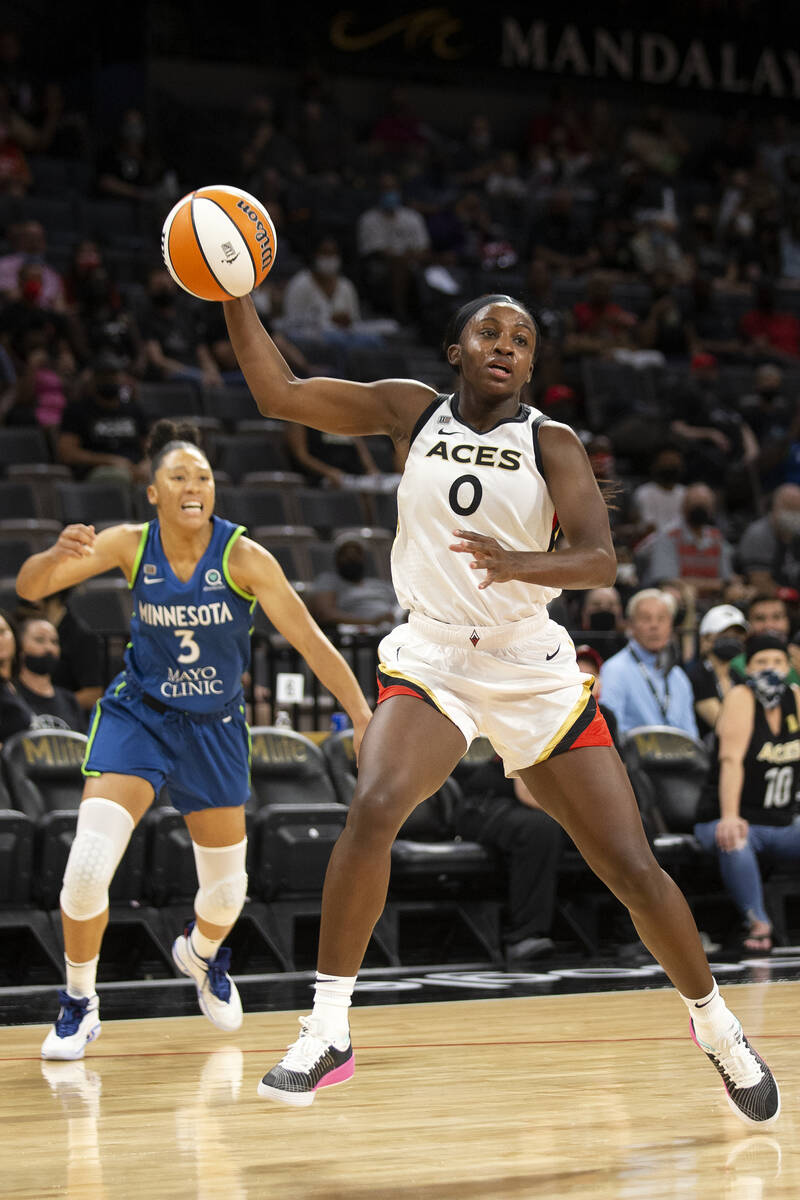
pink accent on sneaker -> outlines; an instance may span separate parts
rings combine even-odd
[[[313,1090],[315,1091],[323,1087],[329,1086],[345,1082],[354,1076],[354,1054],[351,1054],[350,1058],[343,1064],[335,1070],[326,1074]]]

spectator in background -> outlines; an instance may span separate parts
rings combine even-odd
[[[400,619],[401,614],[392,584],[388,581],[368,574],[365,543],[358,535],[343,532],[334,540],[334,570],[321,573],[314,581],[308,605],[320,625],[353,625],[371,629],[394,624]]]
[[[758,855],[772,863],[782,863],[795,868],[800,862],[800,824],[793,821],[797,811],[798,767],[800,760],[800,689],[786,682],[789,662],[785,640],[775,634],[750,634],[746,643],[747,674],[744,686],[733,687],[723,700],[717,724],[719,754],[708,781],[694,833],[703,848],[717,854],[722,880],[747,926],[742,948],[747,952],[768,953],[772,947],[772,925],[765,906]]]
[[[305,476],[310,484],[323,483],[329,487],[340,488],[346,486],[349,476],[379,476],[381,472],[370,451],[367,441],[362,437],[327,433],[293,422],[287,422],[285,428],[286,445],[295,468]]]
[[[773,593],[780,587],[800,588],[800,485],[787,483],[777,488],[773,494],[769,514],[754,521],[744,530],[738,546],[738,559],[748,582],[761,593]]]
[[[506,778],[501,759],[496,756],[471,775],[464,797],[457,805],[454,824],[457,836],[480,844],[502,854],[507,876],[503,937],[507,967],[514,969],[553,951],[556,945],[550,935],[555,909],[559,865],[564,843],[561,827],[542,810],[519,777]]]
[[[606,355],[617,349],[628,348],[633,345],[633,335],[637,322],[635,315],[623,309],[611,299],[611,282],[605,275],[599,272],[590,276],[586,284],[585,300],[576,302],[572,311],[574,330],[567,342],[567,350],[573,354]]]
[[[7,88],[0,83],[0,196],[20,197],[25,195],[32,183],[32,175],[25,151],[35,150],[39,139],[36,130],[16,112],[11,107]]]
[[[12,251],[0,258],[0,296],[8,298],[19,297],[19,272],[24,266],[33,265],[38,266],[41,287],[38,299],[39,306],[47,310],[62,311],[65,305],[63,281],[59,273],[46,262],[47,245],[44,227],[38,220],[26,220],[10,225],[8,232],[8,240]]]
[[[53,683],[73,694],[84,712],[88,716],[107,683],[103,669],[103,644],[100,636],[71,610],[68,599],[70,588],[34,602],[26,601],[17,606],[17,621],[24,617],[39,617],[52,624],[58,634],[60,653],[58,665],[52,675]]]
[[[742,315],[739,326],[740,333],[752,355],[792,363],[800,357],[800,320],[791,313],[776,309],[775,288],[772,283],[762,279],[758,284],[755,307]]]
[[[583,642],[606,659],[622,649],[626,643],[624,612],[620,595],[616,587],[591,589],[584,594],[581,610],[581,635]]]
[[[251,99],[252,132],[241,153],[240,161],[249,183],[259,178],[266,170],[275,169],[287,176],[298,177],[303,175],[305,168],[297,148],[289,137],[279,130],[271,98],[259,93]]]
[[[680,520],[682,504],[686,489],[681,482],[684,472],[684,460],[680,450],[671,446],[666,446],[657,453],[650,466],[650,479],[634,490],[632,498],[633,513],[639,524],[639,537],[650,533],[660,533]]]
[[[303,339],[312,338],[331,352],[341,367],[345,366],[347,348],[382,346],[382,339],[374,324],[362,322],[358,293],[352,281],[341,273],[342,262],[339,244],[332,236],[323,238],[315,247],[310,267],[299,272],[291,278],[284,293],[281,328],[293,341],[302,343]]]
[[[600,674],[604,703],[614,712],[621,735],[640,725],[664,725],[683,730],[697,738],[697,728],[691,683],[683,669],[676,661],[672,642],[675,605],[673,598],[656,589],[644,589],[631,597],[626,610],[629,638],[626,648],[604,662]]]
[[[642,348],[658,351],[666,359],[686,359],[698,348],[694,332],[677,300],[674,288],[674,278],[670,271],[658,269],[652,272],[650,279],[652,291],[650,306],[640,322],[637,331],[637,341]]]
[[[357,241],[366,290],[376,311],[390,314],[403,324],[408,320],[411,302],[411,291],[415,266],[426,259],[429,248],[429,237],[424,220],[416,211],[403,205],[397,177],[386,171],[380,178],[378,203],[361,214],[357,223]]]
[[[680,521],[647,541],[646,566],[642,572],[642,581],[646,587],[661,585],[665,580],[677,578],[693,585],[699,597],[718,596],[733,573],[731,548],[725,540],[715,521],[716,495],[706,484],[694,483],[686,487],[681,504],[681,516]],[[640,545],[640,552],[645,558],[645,547]]]
[[[98,359],[85,381],[82,397],[66,407],[57,444],[57,460],[71,468],[79,479],[103,480],[108,479],[126,485],[136,481],[145,482],[148,478],[148,468],[144,448],[147,429],[146,417],[136,402],[116,359],[105,356]]]
[[[22,619],[19,626],[19,667],[15,684],[17,691],[35,715],[32,724],[34,728],[63,728],[85,733],[87,726],[87,717],[73,693],[53,683],[52,677],[58,666],[60,655],[58,632],[50,622],[38,616],[29,616]]]
[[[763,363],[754,371],[754,391],[741,398],[739,408],[743,419],[752,429],[758,444],[758,455],[756,464],[762,484],[768,491],[784,481],[785,460],[800,432],[797,405],[783,391],[783,370],[773,363]]]
[[[749,634],[776,633],[785,640],[789,638],[791,626],[786,602],[782,597],[765,594],[755,594],[749,601],[746,607]],[[731,677],[738,683],[743,682],[746,676],[746,658],[743,651],[732,659],[730,665]],[[793,666],[787,678],[787,682],[800,684],[800,673],[795,674]]]
[[[678,227],[676,218],[672,213],[645,211],[639,218],[637,231],[630,240],[629,245],[635,269],[647,279],[665,274],[683,282],[689,277],[690,265],[676,236]]]
[[[589,223],[578,216],[572,192],[565,188],[557,188],[548,196],[544,213],[534,222],[531,236],[533,257],[542,261],[557,275],[579,275],[595,266],[597,255],[591,244]],[[576,322],[581,329],[577,313],[575,313]]]
[[[196,306],[178,294],[178,287],[166,270],[158,268],[150,272],[148,279],[148,306],[142,319],[142,329],[148,377],[157,380],[187,381],[206,387],[217,387],[224,381],[206,340],[205,329]]]
[[[759,455],[759,446],[755,434],[725,393],[720,380],[718,360],[706,351],[692,355],[689,378],[669,392],[668,401],[673,418],[669,432],[682,449],[688,475],[718,487],[722,486],[734,471],[754,467]]]
[[[17,645],[15,632],[9,616],[0,610],[0,745],[14,734],[30,728],[33,714],[26,702],[16,689],[12,680],[17,668]]]
[[[97,187],[100,194],[109,198],[134,201],[146,201],[154,198],[160,190],[164,201],[169,197],[177,194],[177,178],[168,178],[156,147],[149,135],[144,113],[132,106],[125,111],[114,136],[101,152],[97,166]]]
[[[748,627],[743,613],[733,605],[723,604],[711,608],[704,615],[699,625],[699,652],[696,659],[684,668],[692,685],[699,736],[706,741],[714,730],[722,701],[736,681],[731,677],[730,664],[743,650]]]
[[[124,368],[138,376],[144,374],[145,364],[144,345],[135,316],[125,304],[122,294],[111,279],[97,244],[89,239],[78,244],[73,256],[72,264],[65,281],[68,300],[76,319],[81,338],[80,345],[83,362],[104,354],[115,356]]]
[[[491,120],[485,112],[473,113],[470,118],[466,134],[454,154],[451,164],[454,181],[461,188],[479,187],[485,183],[493,169],[496,160],[501,150],[495,139]]]
[[[560,383],[562,379],[563,356],[566,337],[573,328],[572,315],[558,303],[553,293],[552,274],[546,262],[538,258],[532,258],[528,271],[528,295],[530,308],[536,318],[540,333],[537,349],[536,384],[543,389]]]

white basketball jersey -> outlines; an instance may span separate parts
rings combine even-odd
[[[477,589],[486,573],[470,568],[471,555],[450,550],[456,528],[492,536],[505,548],[523,551],[549,551],[556,541],[555,509],[539,466],[538,427],[544,418],[540,412],[523,405],[515,417],[505,419],[486,432],[475,432],[459,415],[457,394],[439,396],[421,415],[412,435],[410,450],[398,492],[398,528],[392,551],[392,579],[402,607],[448,624],[489,626],[501,625],[528,618],[557,595],[561,590],[514,580]]]

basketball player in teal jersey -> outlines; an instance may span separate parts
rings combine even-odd
[[[441,396],[419,382],[395,379],[368,384],[294,376],[260,323],[250,297],[224,304],[232,346],[262,415],[297,421],[333,434],[387,434],[408,458],[398,493],[398,530],[392,553],[393,585],[410,621],[387,636],[379,646],[380,701],[362,744],[357,786],[344,830],[332,853],[325,882],[314,1009],[288,1055],[261,1080],[260,1095],[297,1105],[310,1104],[317,1088],[346,1080],[354,1073],[347,1012],[357,972],[386,895],[392,841],[412,809],[442,785],[477,734],[487,735],[511,774],[518,774],[540,806],[563,826],[595,872],[629,909],[641,938],[662,966],[690,1009],[693,1034],[722,1075],[731,1105],[747,1122],[762,1126],[778,1117],[780,1096],[770,1070],[751,1046],[716,988],[689,908],[674,882],[660,869],[649,848],[629,780],[590,693],[591,677],[580,674],[567,632],[550,619],[545,605],[563,589],[612,586],[617,573],[607,511],[582,445],[572,430],[521,404],[520,393],[533,371],[538,332],[528,309],[509,296],[493,295],[469,303],[456,314],[446,337],[446,356],[460,378],[457,393]]]
[[[19,572],[18,594],[33,601],[116,567],[123,571],[133,592],[131,635],[124,668],[95,707],[83,769],[87,779],[60,897],[66,960],[66,988],[59,992],[60,1012],[41,1049],[46,1059],[78,1059],[101,1030],[95,980],[101,941],[108,918],[108,888],[135,827],[166,782],[173,805],[183,814],[192,839],[199,883],[193,921],[172,947],[178,969],[195,981],[201,1010],[219,1028],[232,1032],[242,1023],[242,1007],[236,987],[229,975],[230,951],[221,945],[244,905],[247,885],[244,805],[249,795],[249,742],[241,680],[249,665],[253,613],[257,602],[350,715],[357,746],[372,715],[353,673],[307,612],[273,557],[234,525],[214,515],[214,480],[208,461],[196,443],[196,431],[161,420],[153,429],[149,448],[152,476],[147,495],[158,516],[142,526],[119,525],[96,534],[92,526],[68,525],[52,548],[29,558]]]

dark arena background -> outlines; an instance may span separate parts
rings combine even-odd
[[[749,632],[777,631],[800,682],[800,11],[792,5],[736,0],[465,5],[225,5],[167,0],[128,6],[28,2],[0,6],[0,1048],[6,1075],[1,1194],[11,1197],[153,1197],[456,1198],[570,1197],[759,1200],[800,1195],[797,1100],[800,981],[800,857],[759,858],[767,925],[737,907],[695,826],[715,801],[715,719]],[[277,228],[277,260],[254,301],[296,375],[417,379],[446,394],[459,386],[439,347],[447,320],[466,300],[494,291],[520,298],[537,318],[540,346],[524,402],[577,431],[608,502],[619,573],[614,587],[561,594],[550,612],[568,631],[610,722],[657,860],[685,892],[719,986],[781,1081],[784,1111],[777,1126],[753,1137],[730,1114],[716,1080],[688,1039],[683,1006],[622,908],[564,837],[546,857],[536,811],[516,797],[488,741],[479,737],[443,787],[410,816],[393,847],[389,899],[356,984],[352,1021],[359,1077],[303,1113],[262,1104],[254,1090],[311,1004],[323,877],[357,781],[352,738],[334,700],[258,608],[244,689],[252,735],[252,793],[247,805],[249,899],[227,942],[246,1015],[240,1032],[224,1036],[199,1017],[193,983],[175,973],[169,947],[190,916],[197,883],[190,836],[165,789],[138,827],[115,878],[98,976],[104,1035],[81,1062],[43,1063],[38,1052],[65,972],[58,895],[76,824],[93,703],[122,666],[132,605],[126,579],[112,571],[45,602],[25,602],[14,584],[21,565],[71,525],[148,521],[146,434],[161,416],[194,422],[215,475],[217,511],[271,552],[375,704],[378,642],[401,619],[389,572],[401,462],[387,437],[331,438],[259,414],[228,342],[222,309],[179,291],[160,259],[160,227],[178,198],[209,183],[242,187],[263,202]],[[620,696],[606,663],[635,638],[629,604],[645,588],[668,594],[672,625],[652,660],[665,681],[686,680],[684,711]],[[790,833],[797,826],[800,739],[776,747],[765,777]],[[39,675],[33,622],[55,626],[56,659]],[[392,247],[374,239],[388,212],[399,222]]]

